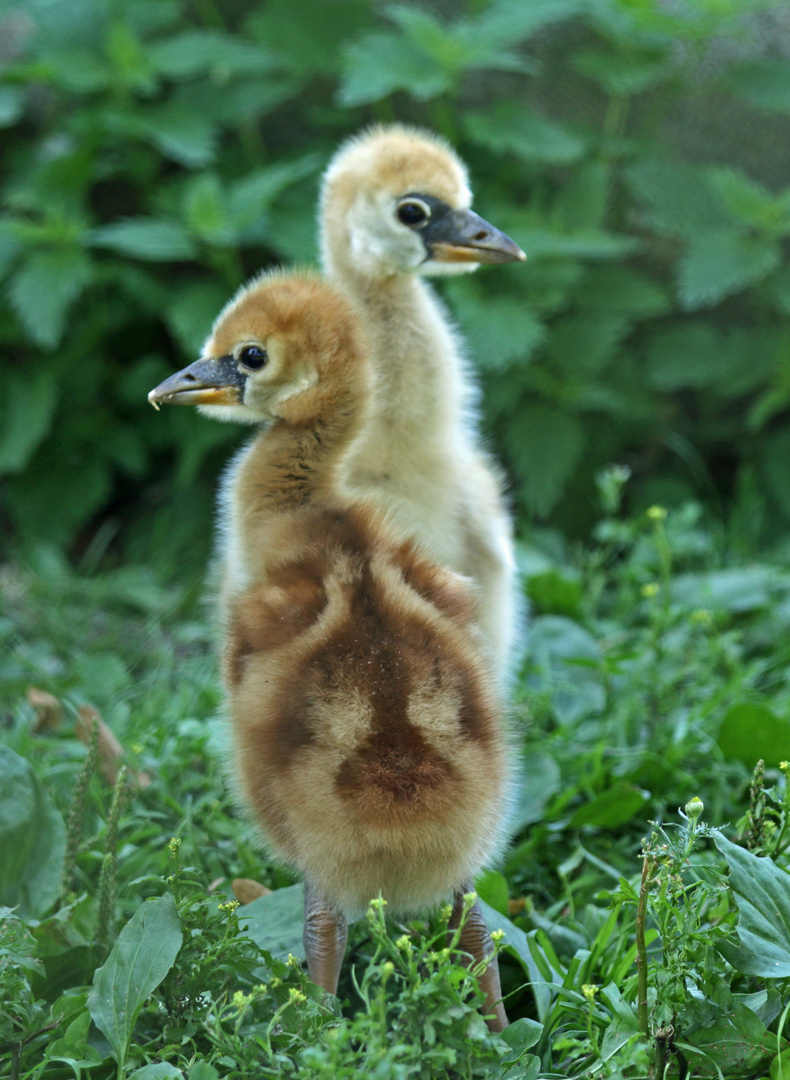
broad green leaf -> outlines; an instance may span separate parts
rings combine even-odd
[[[718,733],[717,742],[726,759],[739,760],[751,769],[761,757],[769,767],[776,766],[783,760],[790,760],[790,721],[778,715],[765,705],[754,703],[740,703],[730,707],[725,715]]]
[[[602,311],[568,315],[555,320],[546,350],[548,357],[567,372],[582,375],[599,371],[606,367],[614,358],[621,342],[628,332],[631,324],[628,316],[615,312]]]
[[[407,90],[416,100],[426,100],[436,96],[450,87],[451,79],[447,72],[437,65],[412,41],[399,34],[377,30],[344,49],[344,77],[337,95],[338,104],[345,106],[354,106],[377,101],[400,89]]]
[[[203,71],[210,71],[216,81],[223,82],[232,76],[243,74],[261,74],[283,66],[274,53],[260,44],[241,40],[228,34],[213,30],[187,30],[167,39],[148,46],[148,58],[151,65],[157,71],[170,77],[181,78],[191,77]]]
[[[526,590],[536,613],[562,615],[575,619],[580,613],[583,590],[580,578],[571,576],[570,572],[563,572],[555,568],[551,568],[541,573],[528,576]]]
[[[545,337],[546,329],[529,304],[523,299],[508,295],[493,296],[481,295],[479,288],[471,279],[459,278],[446,284],[445,289],[460,320],[469,343],[472,357],[484,372],[494,372],[518,362],[526,363]]]
[[[141,134],[167,157],[189,168],[195,168],[209,164],[214,160],[219,130],[215,118],[193,108],[178,100],[173,100],[163,104],[148,108],[139,119]]]
[[[559,766],[553,757],[545,752],[538,751],[525,754],[519,770],[508,821],[511,832],[516,833],[543,818],[547,803],[560,790],[561,778]]]
[[[191,179],[185,186],[183,198],[184,217],[191,233],[208,242],[227,246],[234,242],[237,234],[229,219],[226,203],[226,195],[218,176],[212,172],[204,172]]]
[[[614,1015],[612,1020],[606,1029],[601,1045],[600,1055],[603,1062],[610,1060],[618,1050],[633,1038],[639,1035],[639,1023],[635,1010],[623,999],[620,990],[611,982],[602,990],[602,996],[609,1004]]]
[[[18,905],[23,918],[36,918],[43,915],[59,896],[65,850],[66,832],[62,816],[28,761],[18,755],[9,747],[0,745],[0,905],[12,907]]]
[[[526,161],[561,165],[577,161],[585,151],[586,141],[580,136],[536,113],[512,102],[500,102],[489,112],[470,112],[464,115],[464,126],[471,140],[498,153],[511,152]]]
[[[29,254],[10,280],[9,293],[11,303],[30,337],[39,345],[46,348],[54,348],[63,336],[68,310],[83,290],[91,275],[91,262],[81,250],[73,248],[55,248],[50,250],[35,251]]]
[[[685,309],[690,310],[716,303],[730,294],[742,291],[745,287],[764,278],[779,265],[781,254],[778,242],[764,237],[748,235],[730,227],[711,231],[706,234],[692,237],[680,262],[678,285],[680,301]]]
[[[643,160],[632,166],[626,172],[627,179],[634,192],[643,205],[640,215],[651,228],[673,235],[704,238],[712,231],[728,227],[729,219],[717,195],[713,192],[703,169],[696,166],[675,164],[659,160]]]
[[[88,1006],[92,1019],[108,1040],[119,1067],[123,1066],[139,1012],[149,996],[171,969],[182,944],[180,921],[172,895],[168,893],[154,900],[143,902],[118,937],[105,964],[94,973],[92,990],[88,998]]]
[[[227,210],[230,218],[237,227],[244,228],[252,224],[266,211],[282,192],[306,177],[314,175],[318,170],[322,161],[318,155],[310,153],[291,161],[287,161],[259,169],[247,174],[229,187],[227,198]]]
[[[184,1080],[184,1075],[182,1071],[173,1065],[163,1062],[143,1066],[129,1075],[128,1080]],[[193,1070],[191,1070],[189,1075],[191,1080]],[[212,1070],[216,1078],[216,1071]]]
[[[669,296],[664,288],[632,267],[607,264],[590,269],[575,291],[574,300],[581,307],[623,313],[638,319],[664,314],[670,306]]]
[[[712,322],[694,320],[673,325],[654,334],[648,344],[648,376],[651,384],[660,390],[671,391],[688,387],[729,387],[731,379],[736,378],[744,368],[748,371],[755,344],[748,333],[721,333]]]
[[[507,881],[502,873],[494,870],[484,870],[475,878],[474,887],[479,897],[501,914],[508,916],[509,889]]]
[[[260,7],[247,20],[247,28],[279,56],[287,59],[289,70],[302,73],[312,78],[319,72],[334,74],[341,68],[341,45],[357,36],[369,26],[372,14],[368,0],[345,0],[340,4],[329,4],[324,0],[299,0],[299,22],[295,22],[292,0],[267,0],[265,7]]]
[[[613,234],[596,229],[581,230],[568,233],[553,231],[539,226],[525,227],[516,227],[507,230],[525,251],[529,259],[539,259],[563,257],[586,259],[614,259],[637,251],[642,243],[634,237]]]
[[[139,217],[124,220],[96,228],[90,236],[94,246],[108,248],[123,255],[150,261],[164,261],[189,260],[195,256],[195,247],[185,228],[175,221]]]
[[[57,400],[57,377],[53,370],[44,368],[29,372],[20,370],[16,377],[12,374],[0,380],[0,474],[16,473],[23,469],[38,446],[50,429]]]
[[[493,0],[478,17],[470,22],[470,31],[490,48],[511,45],[524,41],[537,31],[551,24],[579,14],[590,8],[590,0],[530,0],[529,4],[521,0]]]
[[[710,1061],[714,1062],[727,1077],[747,1077],[758,1076],[765,1069],[776,1054],[777,1038],[775,1034],[769,1033],[757,1016],[744,1005],[736,1002],[729,1015],[718,1018],[710,1027],[703,1027],[683,1036],[684,1042],[704,1052]]]
[[[541,1021],[545,1020],[551,1000],[552,992],[533,957],[529,946],[527,934],[517,926],[507,917],[481,899],[479,901],[489,932],[500,929],[503,934],[502,944],[510,949],[519,960],[529,976],[532,992],[535,1000],[538,1016]]]
[[[217,1071],[213,1066],[204,1061],[196,1061],[190,1068],[188,1076],[188,1080],[221,1080]]]
[[[598,84],[606,93],[624,97],[643,92],[672,71],[671,56],[665,50],[637,50],[632,48],[626,53],[591,49],[576,53],[571,62],[575,69]]]
[[[714,839],[718,849],[728,862],[730,869],[730,885],[739,909],[738,932],[741,947],[721,946],[721,951],[738,972],[763,978],[790,978],[790,874],[777,866],[768,858],[758,857],[717,834]]]
[[[627,823],[636,817],[649,801],[651,793],[621,780],[576,810],[568,822],[568,828],[577,828],[590,825],[611,828]]]
[[[769,235],[776,236],[786,234],[790,225],[790,202],[786,192],[778,196],[773,194],[762,185],[738,169],[730,167],[715,167],[707,170],[709,184],[719,197],[724,207],[736,223],[750,226]]]
[[[602,658],[600,647],[590,633],[570,619],[561,616],[548,615],[535,617],[530,624],[528,635],[528,653],[530,660],[526,683],[537,691],[549,695],[552,708],[561,723],[571,725],[587,716],[598,714],[604,708],[606,697],[600,669]]]
[[[786,583],[787,579],[780,571],[768,566],[750,565],[698,574],[682,574],[675,577],[672,583],[672,599],[690,609],[699,608],[709,608],[739,613],[758,610],[769,605],[773,589]]]
[[[585,161],[572,170],[552,204],[551,223],[556,230],[563,234],[585,233],[594,230],[601,230],[605,227],[607,212],[611,203],[612,173],[609,163],[601,161]]]
[[[290,953],[303,960],[305,956],[302,938],[304,922],[304,887],[302,883],[279,889],[244,906],[238,913],[240,923],[245,925],[251,939],[261,948],[276,958],[285,960]]]
[[[584,444],[583,430],[574,416],[544,406],[534,405],[520,410],[505,433],[505,442],[510,458],[512,468],[521,481],[523,498],[527,506],[539,516],[546,516],[557,502],[581,455]]]

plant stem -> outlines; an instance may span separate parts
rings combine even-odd
[[[646,948],[645,939],[645,929],[647,909],[647,899],[649,890],[652,866],[652,861],[646,856],[643,861],[641,884],[637,910],[636,927],[637,968],[638,974],[637,1011],[640,1032],[645,1036],[649,1036],[647,994],[648,989]]]

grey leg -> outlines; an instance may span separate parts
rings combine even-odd
[[[317,985],[333,994],[337,991],[338,978],[347,945],[347,924],[344,916],[333,909],[309,881],[305,880],[305,910],[303,939],[310,979]]]
[[[470,955],[475,963],[481,962],[493,953],[493,944],[479,903],[476,901],[468,914],[460,935],[459,946],[466,953]],[[490,1017],[487,1022],[490,1030],[495,1032],[503,1030],[509,1023],[502,999],[501,987],[497,959],[493,956],[484,972],[479,978],[479,984],[485,995],[484,1010]],[[466,887],[458,890],[455,895],[453,909],[448,928],[451,933],[459,926],[464,905],[463,898],[464,894],[474,890],[471,883]]]

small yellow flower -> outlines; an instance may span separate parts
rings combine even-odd
[[[583,984],[581,988],[583,995],[588,1002],[592,1003],[598,991],[599,987],[594,984]]]
[[[281,985],[281,980],[277,977],[273,977],[269,984],[270,988],[275,989]]]
[[[222,912],[226,912],[231,913],[235,911],[240,906],[238,901],[234,900],[231,900],[226,902],[218,904],[218,910]]]
[[[491,939],[495,944],[499,944],[503,940],[504,936],[504,931],[501,929],[496,929],[491,932]]]
[[[382,976],[385,981],[389,979],[394,973],[395,969],[395,965],[390,961],[386,961],[382,966]]]
[[[138,742],[132,745],[132,752],[136,755],[140,755],[143,751],[143,745]]]
[[[412,952],[413,948],[411,940],[408,935],[405,934],[398,938],[395,943],[397,948],[402,951],[408,953]]]
[[[464,894],[463,899],[465,904],[470,906],[474,904],[477,900],[477,896],[476,892],[472,891]]]
[[[452,914],[452,906],[449,904],[443,904],[440,910],[440,916],[443,921],[448,922]]]
[[[305,994],[297,988],[289,988],[289,1004],[304,1003],[307,999]]]
[[[697,796],[695,796],[685,804],[684,811],[685,813],[691,820],[696,821],[700,816],[704,809],[704,802]]]
[[[656,523],[663,522],[667,517],[667,509],[659,505],[654,505],[647,509],[646,515],[649,521]]]
[[[641,588],[641,594],[646,598],[653,598],[657,596],[660,590],[660,585],[654,581],[643,585]]]
[[[387,901],[383,897],[379,896],[370,900],[369,907],[375,911],[383,911],[384,907],[387,905]]]
[[[183,841],[179,838],[173,837],[169,842],[168,847],[172,855],[175,856],[178,852]]]
[[[297,969],[301,969],[301,961],[294,955],[289,953],[286,964],[292,968]]]
[[[252,999],[252,995],[246,995],[241,991],[237,991],[233,994],[232,1003],[237,1010],[241,1011],[247,1007]]]
[[[787,776],[790,772],[790,762],[786,761],[780,761],[779,766],[780,770]]]

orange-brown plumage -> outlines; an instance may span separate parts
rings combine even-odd
[[[483,864],[494,855],[501,839],[507,769],[502,721],[474,614],[474,598],[466,578],[431,563],[387,522],[375,506],[344,487],[344,461],[365,417],[371,377],[352,311],[340,296],[313,278],[271,276],[253,283],[221,313],[204,352],[238,368],[244,380],[231,414],[267,424],[237,460],[225,483],[226,554],[224,676],[233,733],[235,769],[242,793],[277,856],[304,874],[314,895],[339,917],[357,918],[380,891],[396,913],[423,909],[464,891]],[[268,354],[261,370],[244,372],[244,348]]]

